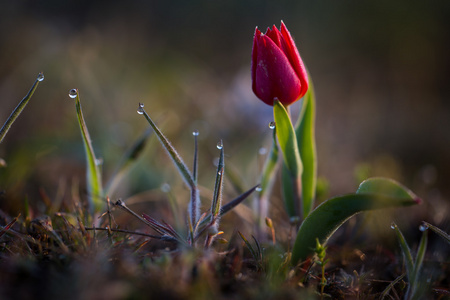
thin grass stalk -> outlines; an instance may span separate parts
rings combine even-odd
[[[414,265],[413,259],[410,248],[409,247],[402,233],[398,227],[395,223],[392,223],[391,226],[394,229],[397,236],[402,253],[405,260],[406,272],[409,280],[410,279],[411,279],[413,275]]]
[[[179,171],[187,186],[192,189],[196,188],[196,186],[194,178],[184,162],[181,157],[175,149],[161,131],[152,120],[143,108],[143,104],[140,104],[139,109],[139,113],[144,115],[150,125],[156,134],[159,140],[173,161],[175,165]]]
[[[72,89],[70,95],[76,95],[76,108],[77,116],[83,140],[87,162],[87,169],[86,173],[88,194],[89,208],[92,212],[100,212],[104,208],[105,204],[103,201],[103,195],[101,177],[101,172],[99,166],[99,162],[96,157],[93,148],[91,140],[89,133],[83,114],[80,100],[78,90]]]
[[[414,264],[414,269],[412,274],[412,278],[409,278],[409,282],[408,289],[406,294],[405,299],[419,299],[419,292],[418,288],[419,284],[419,275],[422,268],[423,262],[425,255],[427,247],[428,237],[428,231],[429,230],[425,229],[422,234],[421,240],[419,245]]]
[[[33,95],[39,84],[44,78],[44,76],[42,72],[41,71],[36,79],[31,88],[25,97],[20,101],[18,105],[12,112],[0,130],[0,145],[12,125],[24,109]]]
[[[143,114],[152,128],[155,132],[164,149],[165,149],[173,161],[179,172],[184,180],[185,184],[191,189],[191,194],[189,206],[188,211],[189,209],[190,228],[192,228],[192,232],[189,233],[192,239],[191,242],[194,243],[193,238],[195,235],[196,230],[196,226],[200,213],[200,199],[198,187],[195,179],[178,153],[161,131],[152,120],[146,112],[142,103],[139,103],[138,112],[139,114]]]

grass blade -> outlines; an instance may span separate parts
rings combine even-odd
[[[303,168],[301,180],[302,180],[302,216],[304,218],[310,213],[314,206],[317,180],[317,160],[315,136],[315,96],[314,89],[311,77],[309,77],[309,87],[307,92],[303,98],[303,106],[295,130]]]
[[[427,222],[423,222],[423,226],[425,226],[427,227],[440,236],[450,244],[450,236],[445,232],[439,228]]]
[[[10,222],[1,229],[0,233],[0,237],[1,237],[15,224],[20,216],[20,214],[16,217]]]
[[[44,77],[43,72],[39,73],[39,74],[31,88],[27,94],[20,102],[17,107],[13,110],[11,114],[6,121],[0,130],[0,145],[3,140],[12,125],[24,109],[33,95],[36,89],[39,84],[39,82],[43,81]]]
[[[211,226],[218,230],[218,221],[220,217],[220,213],[222,204],[222,191],[223,187],[224,169],[224,150],[222,145],[220,151],[220,155],[218,164],[217,169],[215,185],[213,198],[211,208],[211,217],[214,224]]]
[[[83,114],[78,91],[77,89],[73,89],[70,93],[71,97],[75,96],[76,102],[76,110],[81,133],[83,140],[86,158],[87,160],[87,176],[86,174],[87,181],[87,185],[89,206],[90,210],[94,212],[99,212],[106,206],[102,199],[103,195],[101,178],[101,174],[98,161],[95,155],[92,144],[91,140],[85,120]]]
[[[414,264],[414,269],[412,277],[408,278],[409,282],[408,291],[404,299],[420,299],[420,291],[417,287],[420,285],[419,281],[419,277],[420,271],[422,267],[427,247],[428,237],[428,230],[424,228],[421,239]]]
[[[150,125],[156,134],[159,140],[164,148],[167,152],[174,163],[185,182],[187,186],[192,189],[196,187],[195,181],[193,176],[179,154],[178,153],[161,131],[152,120],[146,112],[143,107],[143,103],[139,103],[138,113],[144,115]]]
[[[391,226],[393,227],[397,236],[402,253],[403,256],[405,260],[406,272],[408,278],[412,278],[413,275],[414,265],[412,254],[410,249],[401,231],[395,223],[394,222]]]
[[[260,186],[258,185],[256,185],[250,189],[232,200],[226,204],[222,206],[220,214],[220,216],[226,215],[225,214],[230,211],[239,204],[243,201]]]
[[[385,193],[377,194],[377,190],[369,190],[370,182],[362,183],[364,192],[359,189],[357,193],[337,197],[327,200],[320,205],[307,216],[299,229],[292,253],[292,257],[291,261],[294,265],[301,261],[303,261],[314,253],[313,250],[316,244],[316,237],[321,244],[325,244],[331,235],[347,220],[355,214],[365,211],[378,209],[408,206],[420,203],[419,198],[407,189],[403,194],[409,196],[401,197],[396,196],[401,193],[397,189],[406,189],[402,185],[398,184],[396,189],[394,189],[394,181],[390,180],[386,180],[385,185],[390,187],[394,191],[392,196]],[[379,178],[377,186],[382,186],[381,181]]]

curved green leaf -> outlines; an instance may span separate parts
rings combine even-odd
[[[317,161],[315,135],[315,96],[314,89],[311,77],[309,77],[309,87],[307,92],[303,98],[303,105],[295,130],[302,163],[303,165],[303,171],[301,179],[302,183],[301,185],[302,189],[302,215],[304,219],[313,209],[316,195],[317,173]]]
[[[357,193],[336,197],[328,200],[321,204],[306,217],[299,229],[293,249],[291,262],[295,264],[306,259],[314,253],[314,249],[317,237],[321,244],[325,244],[334,232],[347,220],[354,215],[363,211],[378,209],[408,206],[420,203],[419,198],[406,188],[392,180],[380,178],[366,180],[362,183]],[[382,190],[379,194],[377,188],[384,188],[390,187]],[[388,190],[393,191],[390,195]]]
[[[283,155],[284,163],[283,169],[282,171],[283,197],[287,211],[290,217],[295,217],[300,216],[301,198],[301,176],[303,168],[298,147],[297,138],[288,113],[284,106],[281,104],[279,100],[274,100],[274,117],[276,129],[276,133],[281,151]]]
[[[94,152],[87,126],[85,122],[80,101],[79,95],[77,90],[76,99],[76,110],[81,133],[83,140],[87,162],[87,169],[86,174],[87,180],[88,198],[90,209],[95,212],[99,212],[104,208],[106,204],[102,201],[103,193],[102,189],[101,172],[99,166],[99,164]]]
[[[297,177],[301,175],[302,171],[302,164],[298,147],[296,135],[288,113],[284,106],[283,106],[279,100],[274,100],[274,117],[276,129],[277,138],[283,155],[284,160],[289,171],[293,177]]]

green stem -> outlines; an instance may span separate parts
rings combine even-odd
[[[12,125],[24,109],[34,93],[39,83],[39,82],[43,80],[43,72],[39,73],[39,74],[31,88],[27,94],[13,111],[3,126],[0,131],[0,143],[1,143]]]

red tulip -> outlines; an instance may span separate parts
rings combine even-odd
[[[253,42],[252,57],[252,88],[257,97],[267,104],[273,106],[274,99],[277,98],[282,104],[286,106],[291,104],[303,96],[306,92],[308,88],[308,78],[306,70],[293,40],[289,32],[282,21],[280,31],[273,25],[272,31],[269,27],[264,35],[256,28]]]

